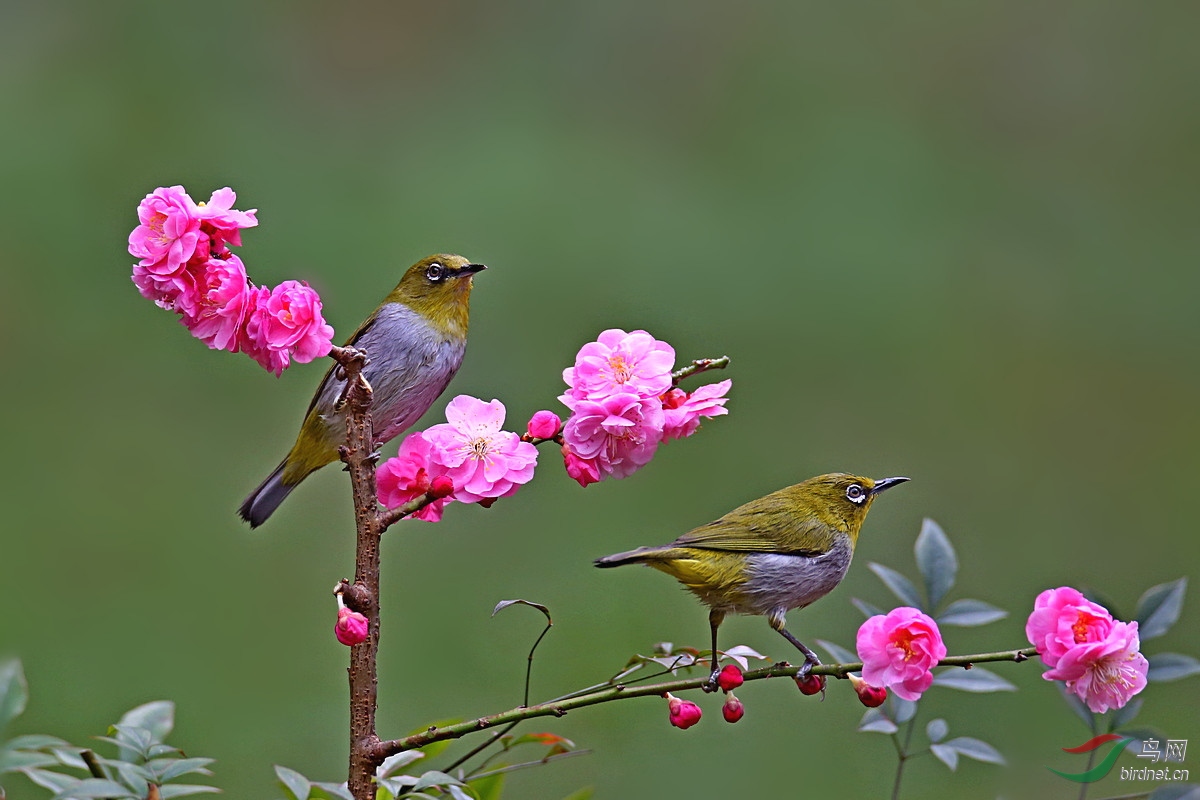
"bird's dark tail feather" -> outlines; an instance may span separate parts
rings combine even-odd
[[[601,568],[607,568],[645,561],[648,554],[661,549],[652,547],[643,547],[634,550],[607,556],[594,560],[594,566]]]
[[[250,523],[251,528],[255,528],[264,523],[290,493],[298,484],[287,485],[283,482],[282,475],[286,462],[286,458],[270,475],[266,480],[249,495],[239,508],[238,512],[242,519]]]

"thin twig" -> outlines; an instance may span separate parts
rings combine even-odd
[[[722,357],[698,359],[694,360],[690,364],[672,372],[672,385],[677,386],[682,380],[695,374],[715,369],[724,369],[729,365],[730,359],[727,355]]]

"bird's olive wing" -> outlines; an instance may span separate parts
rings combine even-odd
[[[795,555],[818,555],[828,551],[833,545],[834,531],[814,517],[800,513],[781,502],[763,502],[775,499],[768,496],[734,510],[717,520],[701,526],[680,537],[672,544],[676,545],[727,551],[777,553]]]

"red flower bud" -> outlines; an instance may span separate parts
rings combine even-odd
[[[669,720],[671,725],[681,729],[687,729],[700,721],[702,714],[700,707],[691,701],[684,701],[668,693],[665,696],[669,703]]]
[[[872,708],[882,705],[887,700],[887,691],[885,688],[875,687],[868,684],[861,678],[853,674],[849,674],[849,678],[855,691],[863,705]]]
[[[722,714],[725,720],[730,723],[736,723],[744,716],[744,705],[734,694],[729,693],[725,702],[722,707]]]
[[[451,496],[454,492],[455,488],[452,479],[444,475],[433,478],[428,489],[429,493],[436,499],[441,499]]]
[[[335,627],[335,637],[344,645],[351,646],[361,643],[368,638],[369,628],[369,622],[365,616],[348,608],[343,607],[338,610],[338,618]]]
[[[717,682],[719,686],[723,691],[728,692],[742,685],[744,681],[741,670],[735,665],[729,664],[724,667],[717,676]]]
[[[826,678],[822,675],[814,675],[810,674],[803,677],[797,676],[795,678],[796,685],[802,694],[809,696],[824,692],[826,687]]]

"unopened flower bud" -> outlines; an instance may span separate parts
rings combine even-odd
[[[722,707],[722,714],[725,720],[730,723],[736,723],[744,716],[744,704],[732,693],[728,693],[726,700]]]
[[[802,694],[810,696],[814,695],[818,693],[823,693],[826,687],[826,678],[822,675],[814,675],[810,674],[802,677],[796,676],[795,681],[798,688]]]
[[[455,489],[452,479],[444,475],[433,478],[428,489],[429,493],[436,499],[440,499],[449,497],[454,493]]]
[[[338,610],[338,618],[335,627],[335,637],[344,645],[351,646],[361,643],[368,638],[369,622],[365,616],[348,608],[343,607]]]
[[[717,676],[717,684],[723,691],[728,692],[742,685],[744,681],[741,670],[735,665],[729,664],[724,667]]]
[[[887,700],[887,691],[885,688],[875,687],[868,684],[861,678],[853,674],[849,674],[849,678],[855,691],[863,705],[872,708],[882,705]]]
[[[669,720],[672,726],[682,729],[687,729],[700,721],[702,714],[700,707],[692,702],[679,699],[668,692],[665,696],[669,703]]]
[[[559,432],[561,425],[561,420],[559,416],[549,410],[542,410],[535,413],[527,424],[527,433],[530,438],[545,439],[551,439]]]

